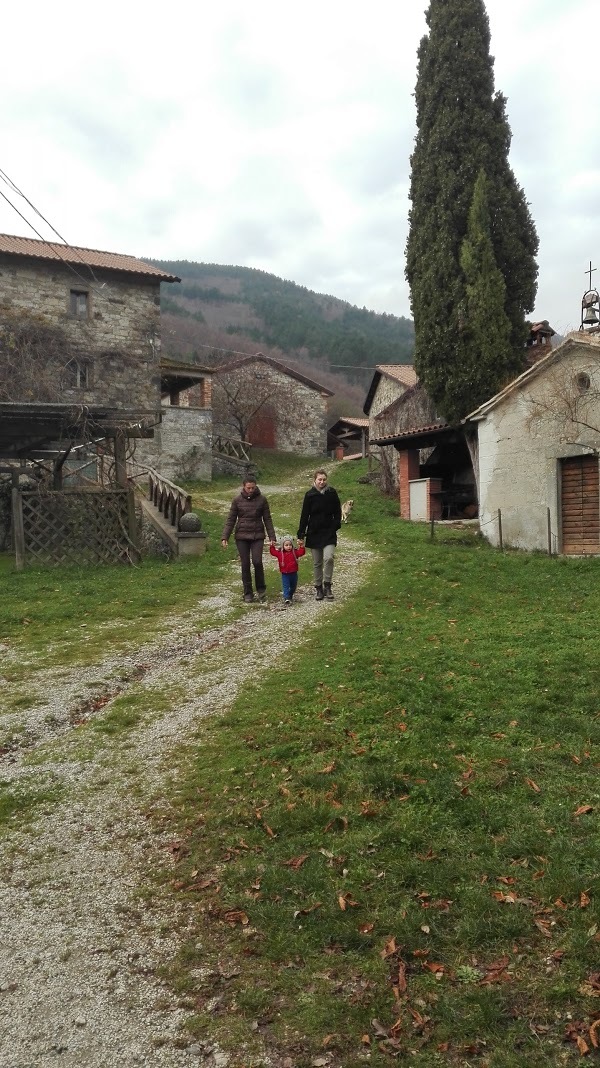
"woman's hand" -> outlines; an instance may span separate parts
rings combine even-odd
[[[227,549],[228,543],[227,539],[222,539],[221,541],[221,545],[223,549]]]

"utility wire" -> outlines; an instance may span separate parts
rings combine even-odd
[[[26,217],[11,201],[1,189],[0,195],[34,232],[46,246],[50,248],[65,265],[71,270],[73,274],[89,288],[93,291],[96,291],[96,287],[90,284],[89,280],[79,273],[58,251],[59,246],[54,242],[51,242],[44,238]],[[83,259],[82,261],[90,270],[93,276],[93,270]],[[104,283],[98,283],[99,289],[103,287]]]
[[[247,356],[255,355],[255,353],[242,352],[242,351],[223,348],[215,345],[198,343],[193,347],[198,348],[210,349],[215,352],[220,352],[228,354]],[[331,368],[349,368],[356,369],[375,370],[376,366],[361,366],[352,364],[350,365],[331,364],[322,369],[326,371]],[[170,333],[175,333],[175,331],[171,331]]]
[[[69,247],[77,254],[79,250],[70,245],[67,241],[22,191],[10,177],[0,167],[0,178],[6,182],[9,186],[17,195],[21,196],[32,209],[50,228],[63,243]],[[91,265],[79,254],[78,259],[89,269],[93,279],[99,286],[101,284],[95,274]]]

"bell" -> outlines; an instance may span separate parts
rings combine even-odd
[[[587,310],[585,315],[583,319],[583,324],[587,326],[592,326],[597,325],[600,321],[597,312],[596,308],[590,306]]]

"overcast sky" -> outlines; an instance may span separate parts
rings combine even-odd
[[[417,48],[425,27],[425,0],[377,0],[355,5],[343,0],[306,0],[300,5],[265,0],[185,0],[169,5],[109,0],[81,7],[61,0],[32,0],[3,8],[2,109],[0,120],[0,166],[70,243],[142,256],[253,266],[377,311],[411,315],[404,270]],[[599,0],[488,0],[497,88],[506,95],[513,136],[511,163],[530,203],[540,238],[539,285],[535,316],[548,319],[560,333],[578,327],[589,258],[600,268],[600,64],[598,60]],[[0,232],[36,236],[5,201],[0,198]],[[0,188],[46,237],[51,231],[0,181]]]

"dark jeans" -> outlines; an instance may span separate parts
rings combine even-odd
[[[254,575],[257,594],[266,589],[262,556],[264,543],[264,539],[249,541],[251,540],[236,539],[236,544],[241,563],[241,567],[244,596],[253,594],[251,567],[251,562],[254,568]]]
[[[281,575],[283,594],[284,600],[291,600],[296,590],[298,579],[298,572],[294,572],[286,574],[282,573]]]

